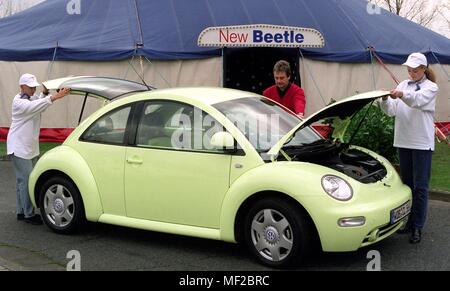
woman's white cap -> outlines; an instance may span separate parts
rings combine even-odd
[[[403,65],[413,68],[416,68],[420,66],[421,65],[427,66],[428,65],[426,57],[421,53],[413,53],[409,55],[407,60]]]

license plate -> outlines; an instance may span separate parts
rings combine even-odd
[[[392,210],[391,209],[390,216],[390,224],[393,224],[407,216],[410,213],[411,209],[411,201],[409,201],[399,207]]]

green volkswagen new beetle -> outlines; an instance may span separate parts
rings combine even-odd
[[[300,264],[314,246],[320,246],[324,252],[338,252],[353,251],[386,238],[402,227],[410,211],[411,201],[411,190],[402,183],[393,166],[384,158],[369,150],[343,143],[336,139],[325,139],[311,126],[324,118],[345,122],[366,105],[390,92],[376,91],[351,97],[332,104],[302,121],[284,107],[262,96],[248,92],[221,88],[184,88],[153,90],[141,84],[124,80],[98,77],[76,77],[51,81],[46,84],[49,88],[68,87],[73,94],[105,99],[108,103],[82,122],[62,145],[46,153],[37,163],[30,177],[29,185],[31,200],[38,207],[47,226],[57,233],[69,233],[79,228],[85,220],[148,230],[245,244],[256,259],[268,266],[281,268]]]

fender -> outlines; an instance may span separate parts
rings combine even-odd
[[[330,172],[329,169],[314,164],[299,162],[275,162],[260,166],[249,171],[238,178],[231,186],[224,199],[222,206],[220,225],[221,233],[221,239],[230,242],[236,242],[234,230],[236,216],[240,207],[244,202],[248,198],[255,194],[268,191],[279,192],[289,196],[296,200],[308,213],[316,226],[318,226],[317,219],[318,219],[310,209],[314,207],[319,207],[324,198],[327,199],[326,194],[317,185],[321,186],[321,176]]]
[[[89,167],[78,152],[67,146],[63,145],[55,148],[49,151],[40,158],[33,170],[29,179],[29,192],[30,198],[34,206],[36,206],[35,193],[39,190],[35,188],[40,177],[47,172],[52,171],[58,171],[63,173],[69,177],[75,184],[81,194],[85,210],[86,219],[95,223],[103,212],[101,201],[95,180]],[[62,155],[68,158],[64,160],[57,159]]]

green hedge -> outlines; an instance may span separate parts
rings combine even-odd
[[[393,146],[394,128],[394,119],[384,114],[377,103],[372,103],[367,105],[352,118],[349,124],[347,120],[333,119],[326,119],[324,123],[332,124],[333,130],[333,138],[338,139],[342,142],[360,146],[371,150],[385,157],[393,164],[398,164],[399,162],[397,151]],[[351,139],[357,128],[363,118],[365,118],[355,136]],[[343,138],[340,133],[345,131]]]
[[[350,135],[355,131],[360,121],[364,118],[364,121],[353,139],[352,144],[364,147],[376,152],[389,160],[391,163],[398,164],[399,160],[397,150],[393,147],[394,131],[394,118],[386,115],[381,109],[377,103],[367,105],[355,115],[350,124],[346,134],[347,142],[350,138]]]

